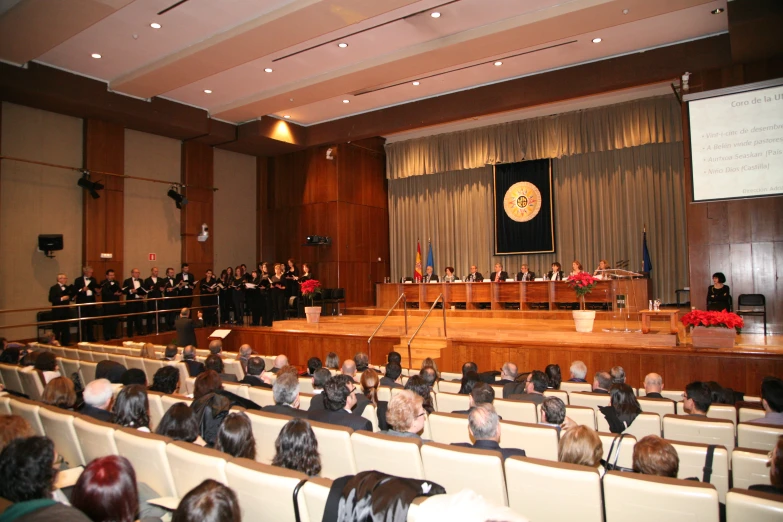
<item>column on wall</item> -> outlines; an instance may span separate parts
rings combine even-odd
[[[182,262],[189,263],[190,271],[197,280],[203,278],[206,269],[214,269],[214,232],[212,228],[213,220],[213,148],[205,144],[191,141],[187,141],[182,143],[181,180],[187,187],[183,193],[189,202],[183,206],[181,213],[181,236]],[[203,223],[209,227],[209,240],[199,243],[198,238]]]

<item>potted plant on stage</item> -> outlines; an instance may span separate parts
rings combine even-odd
[[[305,311],[308,323],[318,323],[320,318],[321,310],[321,306],[314,306],[315,295],[321,293],[321,283],[317,280],[309,279],[300,285],[302,296],[305,301]]]
[[[744,325],[743,319],[737,314],[724,310],[720,312],[711,311],[692,310],[681,319],[684,325],[693,327],[691,334],[694,348],[730,348],[734,346],[736,336]]]
[[[581,272],[576,275],[569,276],[567,280],[568,285],[574,290],[579,300],[580,305],[580,309],[572,312],[577,332],[592,332],[596,312],[593,310],[585,310],[585,296],[593,291],[596,285],[598,280],[587,272]]]

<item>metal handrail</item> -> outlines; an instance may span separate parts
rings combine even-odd
[[[66,305],[56,307],[50,305],[42,307],[38,307],[18,309],[4,309],[0,310],[0,314],[9,313],[18,313],[32,311],[52,310],[56,308],[61,308],[68,307],[72,308],[90,306],[100,306],[108,304],[118,304],[130,302],[145,302],[160,301],[178,299],[187,299],[209,297],[218,297],[218,293],[214,294],[196,294],[177,296],[154,298],[145,297],[140,301],[126,299],[121,301],[98,301],[90,303],[70,303]]]
[[[437,303],[443,299],[443,295],[441,292],[437,297],[422,321],[419,325],[414,333],[408,341],[407,345],[409,364],[410,369],[412,365],[411,344],[428,318],[435,307]],[[446,327],[446,310],[445,303],[442,303],[443,321],[443,334],[445,338],[447,334]]]
[[[371,341],[395,308],[399,304],[400,300],[403,300],[404,308],[404,316],[405,334],[407,335],[408,331],[407,310],[407,298],[403,292],[397,299],[387,312],[383,320],[379,324],[368,339],[368,356],[369,360],[372,360],[371,355]]]

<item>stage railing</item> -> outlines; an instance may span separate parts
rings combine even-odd
[[[372,361],[371,352],[371,342],[374,337],[397,306],[401,300],[403,301],[404,311],[404,321],[405,333],[407,336],[408,330],[407,307],[407,298],[403,292],[397,299],[394,304],[390,307],[382,321],[379,324],[368,339],[368,358]]]
[[[441,292],[433,303],[422,321],[419,325],[414,333],[408,341],[407,346],[409,364],[408,368],[411,369],[412,365],[411,344],[430,315],[439,301],[441,301],[442,308],[443,328],[443,336],[447,337],[446,324],[446,309],[445,305],[442,301],[444,296]]]

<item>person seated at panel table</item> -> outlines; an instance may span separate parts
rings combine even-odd
[[[466,282],[481,282],[485,279],[482,274],[478,272],[476,265],[471,265],[469,275],[465,278]]]
[[[522,264],[519,272],[516,276],[516,281],[533,281],[535,278],[535,273],[530,271],[527,264]]]
[[[500,282],[508,280],[508,275],[506,271],[503,271],[502,266],[499,262],[494,265],[494,270],[490,277],[491,281],[496,282]]]
[[[611,268],[609,264],[605,259],[601,259],[597,268],[593,273],[594,277],[601,279],[602,279],[607,276],[605,276],[602,271],[607,270]]]
[[[439,282],[439,277],[435,274],[432,266],[428,265],[426,268],[425,273],[423,277],[423,282],[426,283],[435,282]]]
[[[565,279],[565,275],[559,262],[553,262],[551,266],[552,269],[547,274],[545,279],[554,281],[557,280],[561,280]]]
[[[716,311],[724,311],[722,310],[732,311],[732,299],[729,286],[725,284],[726,278],[722,272],[717,272],[712,275],[713,284],[708,288],[707,297],[707,310]]]
[[[455,270],[454,268],[449,266],[445,268],[445,274],[443,280],[445,282],[454,282],[459,280],[458,276],[455,275]]]
[[[584,272],[583,267],[583,265],[578,260],[574,260],[572,263],[572,270],[570,274],[568,275],[573,276],[575,276],[580,274]]]

